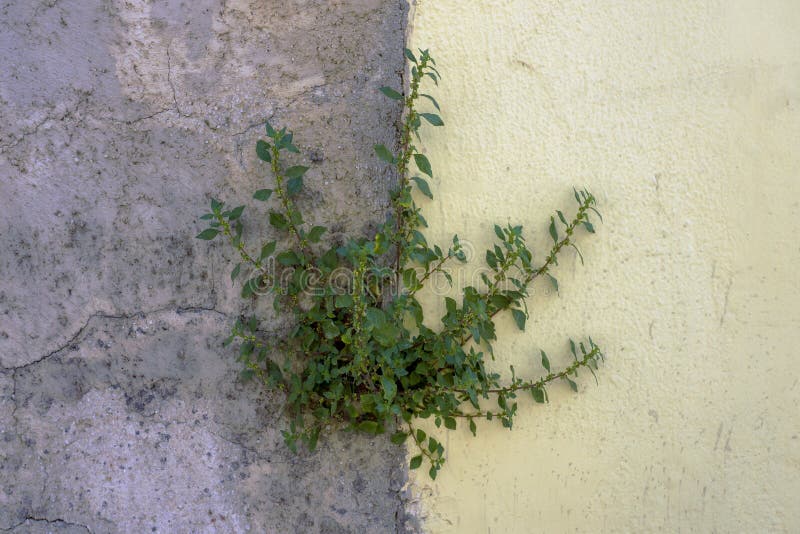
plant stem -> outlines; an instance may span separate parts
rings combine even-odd
[[[426,457],[432,465],[436,465],[439,460],[432,455],[434,454],[428,451],[428,450],[421,441],[417,439],[417,433],[415,428],[409,422],[408,424],[409,432],[411,436],[418,448],[422,455]]]
[[[434,268],[429,268],[423,276],[418,282],[419,288],[421,288],[423,283],[429,278],[432,274],[441,270],[441,266],[447,261],[454,257],[454,253],[449,252],[447,256],[442,257],[433,267]],[[416,293],[416,289],[415,291],[411,293],[412,295]]]
[[[304,252],[309,252],[308,243],[306,239],[294,223],[294,214],[298,213],[293,202],[286,192],[284,186],[284,177],[281,171],[279,161],[279,150],[275,142],[271,147],[271,168],[276,180],[276,191],[285,213],[290,231],[295,235],[300,245]]]
[[[404,102],[406,110],[406,114],[401,133],[400,152],[396,166],[399,178],[399,189],[397,193],[397,197],[394,202],[395,206],[396,227],[395,242],[397,249],[396,267],[398,272],[407,259],[406,245],[408,241],[408,229],[409,218],[407,214],[408,208],[404,208],[398,198],[404,197],[408,182],[407,170],[410,159],[416,147],[410,142],[415,123],[418,119],[418,115],[415,109],[415,103],[419,96],[419,86],[430,56],[426,54],[421,57],[416,70],[412,68],[412,77],[410,85],[410,93]]]
[[[240,236],[235,236],[231,229],[229,221],[224,218],[221,214],[217,213],[215,216],[221,227],[223,235],[227,237],[231,243],[236,249],[244,263],[250,264],[262,273],[262,279],[267,278],[268,274],[264,269],[263,264],[261,261],[254,258],[246,251],[245,246]]]
[[[550,268],[557,260],[557,255],[561,252],[562,248],[571,244],[570,238],[578,224],[580,224],[587,218],[586,213],[594,202],[594,198],[590,194],[580,205],[577,214],[565,229],[566,237],[560,240],[554,245],[542,266],[534,270],[528,270],[522,285],[526,289],[535,278],[547,273]],[[462,346],[472,339],[472,335],[468,330],[461,339],[460,343]],[[494,317],[503,310],[508,309],[509,306],[498,308],[492,311],[489,315],[490,319]],[[468,328],[467,324],[461,328]],[[488,299],[493,295],[488,295]]]
[[[576,361],[558,373],[550,373],[536,381],[528,382],[521,382],[504,387],[494,388],[484,390],[485,393],[497,394],[504,393],[510,393],[522,390],[538,389],[553,381],[566,378],[580,368],[588,366],[593,361],[603,356],[598,346],[594,346],[591,350],[584,355],[582,359],[576,359]],[[445,388],[445,390],[468,395],[468,391],[454,388],[450,389]]]

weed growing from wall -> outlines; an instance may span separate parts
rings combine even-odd
[[[538,278],[547,278],[557,289],[558,283],[551,272],[564,248],[573,247],[577,231],[595,232],[589,215],[597,215],[594,197],[586,190],[574,191],[576,205],[571,217],[558,210],[550,219],[549,233],[554,245],[538,263],[526,244],[521,226],[494,226],[497,242],[485,255],[486,268],[477,284],[462,286],[460,301],[444,296],[446,312],[435,330],[425,325],[417,294],[436,275],[452,282],[450,264],[468,261],[462,243],[456,235],[446,250],[428,243],[423,233],[426,223],[411,191],[433,198],[427,178],[434,176],[431,164],[413,143],[424,121],[435,127],[444,126],[435,97],[421,92],[423,82],[438,84],[439,73],[428,51],[420,51],[418,58],[407,48],[404,53],[410,64],[410,85],[404,93],[385,87],[380,89],[386,97],[403,102],[404,110],[399,146],[394,150],[379,144],[374,147],[377,157],[396,168],[400,183],[391,196],[392,212],[372,237],[354,237],[338,244],[323,244],[326,227],[307,225],[295,201],[308,167],[290,164],[298,151],[291,132],[266,124],[267,139],[256,142],[256,154],[271,170],[270,187],[257,190],[252,198],[267,205],[269,223],[281,235],[251,251],[244,240],[242,219],[245,206],[230,207],[212,198],[210,212],[200,217],[210,225],[196,237],[205,240],[224,237],[239,256],[230,277],[240,281],[244,299],[270,298],[276,313],[294,315],[293,328],[285,336],[266,335],[259,317],[237,320],[225,345],[236,342],[244,376],[285,392],[289,425],[282,433],[288,447],[295,451],[299,440],[314,450],[321,432],[344,427],[372,434],[394,431],[390,440],[399,445],[407,442],[415,450],[409,463],[412,470],[426,463],[433,479],[446,460],[442,443],[415,425],[418,419],[433,418],[436,426],[452,429],[463,423],[475,434],[478,419],[497,420],[510,430],[518,407],[516,396],[525,393],[541,404],[548,401],[547,387],[561,380],[577,391],[576,378],[580,369],[594,372],[603,354],[591,338],[579,343],[569,340],[573,362],[564,369],[554,371],[544,350],[540,353],[545,375],[531,380],[517,377],[512,366],[509,379],[485,368],[487,356],[493,358],[492,344],[496,339],[494,318],[501,313],[510,313],[521,331],[529,316],[526,301],[531,284]],[[431,111],[417,110],[422,103]]]

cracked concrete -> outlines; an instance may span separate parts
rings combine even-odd
[[[197,219],[211,195],[244,204],[267,176],[252,150],[266,119],[294,130],[299,163],[311,164],[302,198],[308,221],[329,225],[333,237],[364,231],[383,218],[393,177],[371,155],[374,142],[392,144],[399,108],[375,91],[381,85],[400,85],[406,6],[401,0],[292,1],[234,0],[167,1],[53,0],[0,3],[0,197],[6,199],[0,222],[0,529],[13,532],[394,532],[417,528],[404,510],[405,456],[386,440],[356,435],[333,435],[313,454],[291,455],[282,444],[281,397],[238,382],[234,354],[219,346],[235,316],[248,310],[226,276],[232,266],[228,249],[192,239],[202,226]],[[268,232],[263,215],[246,209],[246,231],[254,237]]]
[[[32,534],[47,534],[54,531],[62,533],[81,534],[88,532],[93,533],[87,526],[68,522],[59,519],[53,520],[31,517],[26,517],[23,521],[9,528],[0,529],[5,532],[26,532]]]

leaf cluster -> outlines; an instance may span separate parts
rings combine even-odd
[[[293,451],[301,441],[313,450],[323,430],[343,427],[372,434],[390,432],[393,443],[409,443],[416,451],[409,462],[412,469],[426,463],[433,479],[446,461],[443,443],[417,426],[418,419],[433,418],[435,426],[453,430],[463,423],[475,435],[478,419],[497,420],[510,429],[518,406],[516,397],[524,393],[540,404],[548,401],[548,387],[561,380],[577,391],[576,377],[581,369],[593,373],[604,354],[590,337],[586,342],[569,342],[573,362],[560,370],[552,370],[548,354],[540,352],[544,375],[531,380],[517,377],[512,366],[510,380],[487,368],[487,358],[493,358],[497,315],[509,312],[520,331],[525,329],[529,313],[526,302],[533,281],[545,277],[558,289],[552,270],[564,248],[575,247],[576,231],[595,232],[589,215],[598,215],[594,197],[586,190],[575,190],[576,211],[569,217],[559,210],[550,220],[549,233],[554,243],[538,263],[519,225],[493,226],[497,244],[485,252],[482,285],[461,287],[461,300],[445,297],[445,313],[436,329],[426,326],[418,293],[434,275],[445,277],[452,286],[451,266],[468,261],[460,239],[455,235],[446,248],[428,242],[423,232],[427,225],[415,198],[434,198],[429,181],[433,176],[432,164],[414,143],[424,122],[436,128],[444,125],[437,100],[420,90],[425,79],[438,85],[440,75],[427,49],[416,55],[406,48],[405,54],[410,64],[410,84],[404,92],[386,86],[379,89],[387,97],[403,104],[403,114],[398,147],[373,146],[377,157],[396,169],[400,181],[391,196],[392,210],[374,235],[323,244],[326,227],[307,224],[295,203],[308,167],[291,163],[298,151],[291,132],[266,124],[266,139],[257,141],[256,154],[273,176],[267,187],[254,192],[253,199],[267,205],[267,218],[277,234],[252,251],[244,240],[242,218],[246,206],[231,207],[214,198],[202,219],[209,223],[198,239],[225,238],[236,252],[236,262],[229,276],[240,283],[243,299],[270,298],[276,312],[294,315],[290,332],[271,335],[257,316],[237,320],[224,344],[236,343],[244,377],[285,392],[289,423],[282,436]],[[429,111],[417,109],[422,102]]]

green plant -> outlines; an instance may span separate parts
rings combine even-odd
[[[420,51],[419,58],[406,48],[412,78],[406,95],[387,87],[379,89],[388,97],[404,104],[398,151],[376,144],[377,157],[396,168],[400,183],[391,196],[393,212],[372,237],[352,238],[340,244],[322,245],[325,227],[306,225],[294,201],[308,167],[284,163],[291,153],[298,153],[291,132],[266,124],[267,139],[256,143],[256,155],[272,169],[273,186],[255,191],[254,199],[264,202],[277,197],[277,206],[269,211],[269,223],[292,242],[269,240],[255,253],[249,252],[243,237],[242,206],[232,208],[212,198],[210,212],[202,216],[210,225],[196,237],[209,240],[222,235],[238,251],[239,261],[231,272],[231,279],[244,278],[241,295],[247,300],[270,294],[276,313],[294,313],[294,327],[285,335],[266,335],[257,317],[236,321],[225,345],[238,341],[244,378],[255,378],[286,393],[289,428],[282,433],[288,446],[295,451],[298,439],[314,449],[322,429],[342,426],[376,435],[393,429],[391,440],[399,445],[409,440],[418,449],[409,466],[416,469],[427,459],[433,479],[445,461],[443,444],[414,425],[417,418],[434,418],[435,425],[455,429],[460,419],[476,434],[476,418],[497,419],[510,429],[517,410],[516,394],[524,392],[540,403],[548,401],[547,386],[560,379],[577,391],[574,378],[582,368],[593,372],[603,355],[595,342],[569,343],[574,362],[561,371],[553,371],[544,350],[540,360],[547,374],[535,380],[524,380],[513,373],[507,382],[484,366],[487,354],[493,358],[492,343],[496,340],[494,317],[508,310],[521,331],[529,314],[525,301],[532,281],[545,276],[558,288],[551,271],[561,251],[574,245],[576,229],[594,232],[589,213],[596,213],[594,197],[588,191],[575,191],[576,213],[569,219],[559,210],[550,220],[551,250],[537,266],[522,234],[522,226],[493,226],[498,243],[484,255],[488,269],[481,276],[483,287],[463,286],[461,302],[445,296],[446,312],[437,331],[425,325],[417,293],[435,275],[445,276],[452,286],[450,264],[468,260],[457,235],[447,250],[429,244],[421,231],[426,225],[411,189],[433,199],[426,176],[432,177],[431,163],[413,144],[423,120],[435,127],[444,125],[438,114],[416,110],[421,97],[438,111],[440,106],[432,96],[419,92],[426,77],[438,85],[439,74],[429,51]],[[412,161],[421,176],[411,172]]]

